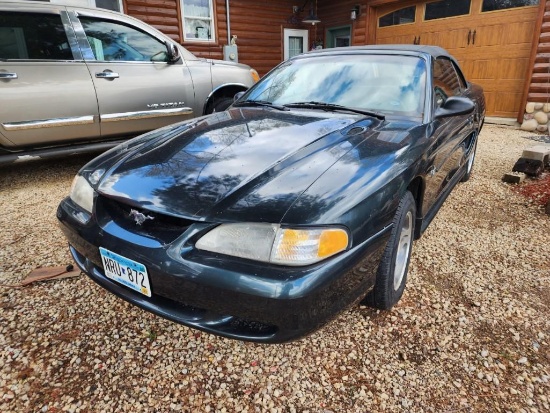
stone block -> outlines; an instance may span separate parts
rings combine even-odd
[[[536,113],[535,112],[534,119],[541,125],[545,125],[548,123],[549,119],[548,114],[544,112],[540,111]]]
[[[547,113],[550,112],[550,105],[549,103],[545,103],[543,106],[543,111]]]
[[[543,103],[535,103],[534,108],[536,110],[542,110],[544,105]]]
[[[550,156],[550,144],[541,144],[535,145],[524,149],[522,154],[522,158],[540,161],[544,163],[544,164],[548,163]]]
[[[548,131],[548,125],[539,125],[536,130],[543,133]]]
[[[531,120],[526,120],[522,123],[521,128],[521,129],[525,131],[532,132],[536,131],[538,124],[537,120],[533,119],[529,119]]]
[[[510,172],[512,173],[506,173],[501,180],[507,183],[516,184],[523,182],[526,176],[524,173],[514,172]]]
[[[528,175],[537,177],[541,175],[544,170],[544,166],[543,162],[539,160],[535,160],[522,157],[518,159],[518,160],[512,168],[512,172],[520,172],[524,173]]]
[[[535,103],[533,102],[529,102],[526,104],[526,108],[525,112],[528,113],[533,113],[535,110]]]

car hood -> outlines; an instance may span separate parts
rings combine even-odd
[[[97,188],[100,194],[143,209],[191,219],[223,221],[248,220],[270,222],[279,222],[296,199],[326,171],[359,142],[364,141],[384,122],[362,115],[308,111],[281,111],[259,108],[235,108],[206,117],[180,126],[182,131],[172,128],[170,133],[163,133],[128,153],[109,167]]]

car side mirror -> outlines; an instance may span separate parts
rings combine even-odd
[[[234,96],[233,101],[235,102],[241,98],[246,92],[247,91],[241,91],[237,93]]]
[[[475,109],[475,105],[473,101],[467,98],[454,96],[450,97],[436,110],[434,118],[437,119],[453,116],[469,114]]]
[[[167,49],[168,63],[173,64],[179,61],[181,57],[180,54],[179,50],[176,45],[171,42],[165,40],[165,44]]]

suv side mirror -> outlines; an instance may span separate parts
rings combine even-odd
[[[179,50],[176,45],[171,42],[167,41],[166,40],[165,43],[167,49],[168,63],[173,64],[179,61],[181,57],[179,51]]]
[[[448,98],[442,105],[441,107],[437,108],[435,114],[434,119],[444,118],[452,116],[463,115],[471,113],[475,109],[475,105],[473,101],[467,98],[453,96]]]

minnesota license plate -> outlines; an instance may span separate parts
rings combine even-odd
[[[103,264],[105,275],[109,278],[149,297],[151,297],[151,290],[147,270],[143,264],[117,254],[101,247],[99,248]]]

